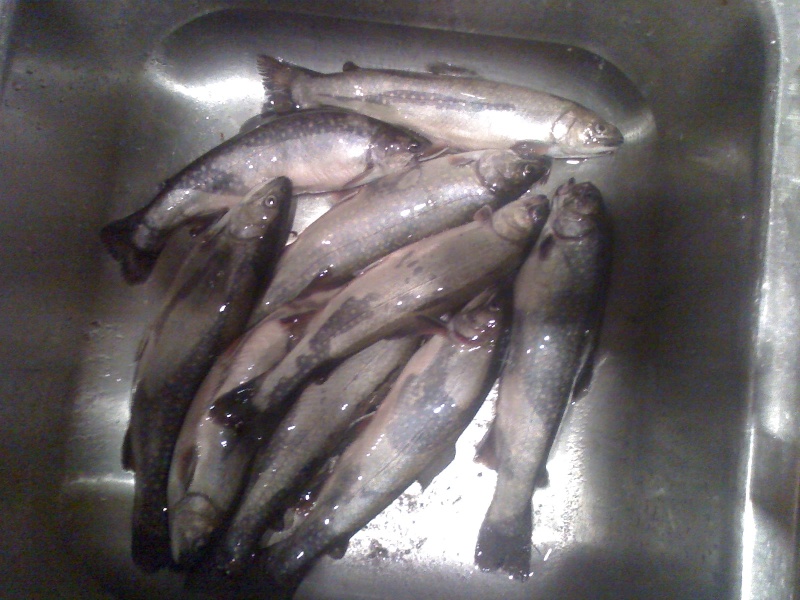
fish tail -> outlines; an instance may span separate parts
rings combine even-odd
[[[258,69],[265,92],[265,101],[263,111],[265,113],[278,112],[276,113],[288,112],[301,107],[292,96],[292,86],[296,78],[300,75],[320,76],[318,73],[270,56],[262,55],[257,58]]]
[[[152,244],[148,244],[148,248],[142,248],[134,241],[134,236],[142,227],[146,227],[143,222],[147,207],[121,219],[113,222],[103,227],[100,233],[101,240],[106,249],[113,258],[121,264],[123,278],[129,285],[143,282],[150,276],[163,243],[159,236],[151,235]]]
[[[483,571],[494,571],[499,569],[508,573],[516,579],[525,580],[530,574],[532,520],[530,510],[526,510],[519,518],[501,522],[494,522],[487,518],[482,525],[479,534],[475,552],[475,562]]]

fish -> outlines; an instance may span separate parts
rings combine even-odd
[[[295,297],[310,285],[321,279],[329,284],[342,282],[390,252],[426,237],[468,222],[481,206],[497,208],[518,197],[532,185],[547,176],[552,161],[548,158],[522,159],[509,150],[485,150],[462,154],[444,156],[420,163],[401,173],[392,174],[364,186],[355,196],[335,207],[312,224],[290,245],[279,260],[273,280],[255,310],[252,319],[263,318],[276,308]]]
[[[494,212],[485,206],[478,210],[474,221],[429,237],[391,253],[343,287],[311,321],[302,339],[281,362],[257,381],[229,392],[218,401],[226,413],[257,412],[268,418],[271,413],[281,410],[287,399],[313,372],[362,349],[379,339],[418,327],[422,317],[435,317],[458,308],[483,289],[509,277],[521,263],[526,250],[542,229],[549,210],[549,201],[544,195],[526,195]]]
[[[505,328],[502,310],[481,298],[478,304],[469,304],[447,323],[445,335],[435,335],[414,354],[363,432],[342,454],[320,492],[315,504],[306,518],[299,523],[289,537],[267,547],[263,567],[271,578],[284,586],[310,566],[320,554],[344,542],[386,508],[416,480],[427,483],[455,456],[455,442],[474,417],[496,378],[502,353],[498,348],[500,338]]]
[[[430,145],[418,136],[365,116],[336,110],[323,109],[283,115],[228,140],[201,156],[165,183],[150,203],[126,217],[109,223],[100,232],[101,241],[111,256],[120,263],[124,280],[131,285],[147,280],[170,234],[182,225],[209,222],[234,205],[254,186],[278,176],[290,177],[295,193],[332,191],[361,184],[386,174],[410,166]]]
[[[514,283],[514,312],[508,354],[500,379],[495,419],[484,443],[483,458],[496,468],[498,476],[494,495],[479,532],[474,559],[482,570],[501,570],[522,581],[528,577],[531,556],[532,515],[531,500],[538,476],[543,471],[551,445],[569,400],[590,378],[592,359],[602,320],[611,265],[612,243],[611,223],[600,191],[589,182],[577,183],[571,180],[556,191],[549,220],[538,241],[523,265]]]
[[[171,565],[167,511],[167,482],[173,449],[185,414],[192,399],[218,354],[241,333],[270,262],[288,234],[289,218],[286,203],[291,194],[291,184],[287,178],[280,177],[257,187],[237,206],[200,237],[179,270],[168,292],[167,300],[143,340],[137,359],[130,413],[130,421],[123,445],[123,467],[135,472],[134,497],[132,516],[132,559],[143,571],[152,572]]]
[[[556,158],[586,158],[613,152],[625,140],[619,129],[590,110],[572,101],[544,92],[520,86],[486,80],[460,72],[456,76],[449,74],[361,68],[349,61],[340,73],[321,74],[270,56],[259,56],[258,65],[266,93],[266,107],[275,112],[323,106],[338,107],[358,112],[418,132],[436,144],[464,151],[489,148],[514,149],[524,156],[543,154]]]
[[[251,469],[250,482],[216,552],[216,565],[230,574],[239,573],[248,565],[259,541],[271,522],[284,511],[299,489],[310,481],[317,469],[340,444],[350,426],[378,403],[419,345],[417,336],[404,336],[379,341],[355,354],[336,367],[324,381],[310,383],[300,395],[267,444],[259,449]]]
[[[244,384],[269,370],[287,354],[302,334],[311,314],[320,309],[337,290],[325,290],[285,305],[269,319],[264,319],[252,327],[235,342],[216,360],[195,396],[184,421],[174,449],[168,483],[168,509],[172,558],[176,564],[185,565],[196,563],[222,523],[231,511],[241,491],[242,479],[228,475],[247,469],[254,447],[259,443],[258,431],[247,431],[240,427],[221,426],[214,417],[216,398],[232,389]]]

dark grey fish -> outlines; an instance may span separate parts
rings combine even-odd
[[[322,382],[308,384],[265,447],[260,449],[251,468],[250,483],[217,551],[217,564],[229,573],[238,572],[248,565],[252,555],[269,524],[286,509],[285,504],[294,499],[296,492],[310,481],[316,470],[339,445],[349,427],[383,398],[375,395],[388,392],[388,385],[398,374],[418,346],[417,337],[408,336],[379,341],[345,360]]]
[[[267,97],[267,107],[277,111],[324,106],[345,108],[408,128],[454,149],[473,150],[488,148],[516,149],[521,153],[537,153],[562,158],[589,157],[612,152],[623,143],[623,136],[617,128],[589,110],[569,100],[519,86],[489,81],[472,76],[371,69],[362,69],[349,62],[342,73],[321,74],[263,55],[258,61]]]
[[[254,313],[253,319],[263,318],[285,302],[290,301],[320,277],[331,282],[341,282],[392,251],[434,234],[465,223],[484,205],[494,209],[518,197],[534,183],[547,175],[552,160],[542,157],[525,161],[511,151],[486,150],[457,155],[445,156],[422,163],[405,172],[390,175],[364,186],[355,196],[335,207],[307,228],[280,258],[273,280]]]
[[[240,204],[203,235],[180,269],[169,292],[168,299],[145,338],[138,358],[131,409],[130,423],[123,450],[123,466],[136,471],[132,528],[132,553],[134,562],[145,571],[153,571],[170,564],[167,510],[167,482],[173,448],[188,406],[218,354],[242,331],[262,280],[274,253],[282,246],[288,233],[287,203],[292,191],[288,178],[278,178],[257,188]]]
[[[389,505],[415,480],[430,476],[429,470],[432,465],[442,469],[442,456],[452,459],[455,442],[473,418],[496,378],[500,355],[496,345],[503,329],[502,316],[498,309],[484,305],[468,306],[448,323],[449,335],[435,335],[411,359],[364,431],[343,453],[323,487],[314,506],[289,537],[268,548],[267,572],[278,582],[285,583],[310,564],[324,551],[347,540]]]
[[[252,394],[241,394],[236,389],[224,397],[226,409],[235,414],[236,404],[266,414],[280,410],[288,397],[316,370],[359,351],[379,339],[414,327],[421,315],[437,316],[458,308],[479,292],[511,275],[517,268],[527,247],[538,234],[549,210],[547,198],[526,196],[505,206],[493,214],[487,206],[477,213],[475,221],[424,239],[392,253],[364,272],[342,289],[310,323],[303,338],[284,359],[252,388]]]
[[[299,112],[280,117],[234,137],[203,155],[165,183],[162,190],[147,206],[120,220],[112,222],[101,230],[101,239],[110,254],[121,263],[123,276],[129,284],[146,280],[170,233],[183,224],[213,217],[239,202],[251,188],[277,176],[290,177],[296,193],[329,191],[357,185],[409,166],[428,145],[422,140],[379,121],[360,115],[331,110]]]
[[[591,183],[574,184],[571,180],[557,191],[549,221],[536,245],[516,278],[514,290],[514,314],[508,357],[500,379],[497,414],[486,443],[486,450],[493,456],[498,473],[495,493],[479,534],[475,556],[476,563],[484,570],[501,569],[523,580],[529,573],[532,529],[531,500],[537,476],[544,467],[555,434],[568,401],[576,387],[576,382],[587,375],[603,312],[611,259],[611,230],[600,193]]]

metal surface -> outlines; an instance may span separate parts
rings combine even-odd
[[[615,157],[557,166],[550,187],[571,175],[596,182],[606,197],[615,223],[616,253],[608,311],[592,391],[568,413],[549,465],[550,484],[535,493],[534,575],[524,584],[474,570],[471,552],[492,491],[493,474],[472,462],[472,452],[492,409],[488,403],[459,444],[457,461],[425,490],[413,488],[355,538],[344,560],[323,559],[298,592],[300,598],[598,598],[787,599],[797,597],[797,521],[800,480],[800,305],[800,8],[797,2],[531,2],[246,2],[180,1],[161,3],[104,2],[0,3],[0,59],[7,74],[0,110],[0,196],[3,205],[0,286],[2,393],[0,404],[0,508],[2,515],[0,578],[7,597],[152,598],[184,595],[178,575],[144,576],[133,569],[128,555],[131,476],[120,468],[120,445],[127,418],[134,351],[167,283],[180,248],[168,249],[164,263],[145,287],[127,288],[96,237],[100,226],[148,201],[160,181],[235,131],[259,110],[262,95],[253,57],[264,51],[319,70],[335,70],[347,59],[363,65],[418,69],[442,60],[470,68],[487,77],[549,89],[584,103],[621,127],[627,142]],[[7,30],[11,52],[2,53]]]

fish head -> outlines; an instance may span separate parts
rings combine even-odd
[[[500,304],[495,299],[495,294],[491,293],[487,300],[481,300],[479,306],[473,307],[469,304],[460,312],[455,315],[448,323],[448,332],[453,339],[472,348],[493,346],[499,337],[503,329],[503,311]]]
[[[545,178],[549,173],[552,163],[552,159],[546,156],[539,156],[528,158],[521,158],[516,152],[509,150],[489,150],[482,155],[477,164],[477,171],[481,182],[497,196],[503,198],[512,198],[517,197],[536,182]]]
[[[498,210],[492,217],[492,226],[497,234],[505,239],[522,244],[526,244],[531,240],[536,238],[544,226],[550,213],[550,203],[546,195],[528,193]]]
[[[376,178],[389,173],[401,171],[413,165],[419,159],[424,158],[431,148],[431,143],[417,134],[387,125],[382,124],[373,137],[370,146],[367,162],[368,168]]]
[[[553,202],[554,217],[552,221],[552,228],[557,235],[562,238],[580,238],[596,228],[600,219],[604,218],[605,213],[603,199],[599,189],[590,182],[576,183],[573,178],[566,183],[562,185],[557,189]]]
[[[292,194],[292,188],[291,181],[285,177],[277,177],[252,189],[239,204],[231,209],[230,214],[228,228],[235,237],[242,239],[251,239],[264,236],[285,206]]]
[[[205,494],[193,493],[185,496],[170,514],[170,537],[173,560],[179,564],[188,564],[194,562],[205,548],[219,525],[223,515]]]
[[[624,137],[617,127],[601,118],[593,112],[578,106],[576,106],[562,114],[551,129],[556,148],[550,152],[551,156],[570,158],[590,157],[595,155],[611,153],[624,142]]]

